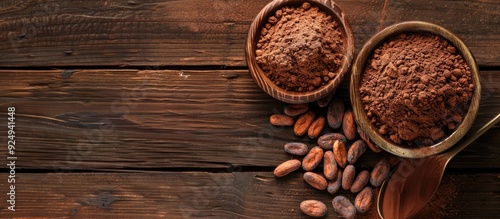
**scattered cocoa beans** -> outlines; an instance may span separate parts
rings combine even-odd
[[[347,154],[347,160],[350,164],[354,164],[358,159],[366,150],[367,146],[364,141],[360,139],[360,140],[355,141],[350,147]]]
[[[318,146],[316,146],[311,149],[303,159],[302,164],[302,168],[306,171],[311,171],[315,169],[319,164],[322,161],[324,153],[323,149]]]
[[[292,117],[286,115],[278,114],[273,114],[270,118],[270,123],[275,126],[290,126],[294,125],[294,121]]]
[[[338,165],[343,168],[345,168],[347,164],[347,150],[345,145],[342,141],[336,140],[333,145],[333,149],[335,160]]]
[[[376,187],[380,186],[385,180],[388,176],[390,171],[390,166],[391,168],[389,161],[386,159],[381,159],[375,166],[371,173],[370,182],[370,184]]]
[[[327,190],[330,194],[334,194],[335,193],[339,190],[341,186],[342,180],[343,171],[340,168],[337,173],[337,177],[335,181],[332,181],[328,182],[327,189]]]
[[[345,218],[348,219],[352,219],[356,218],[357,212],[356,213],[356,209],[354,206],[349,200],[349,199],[344,196],[337,196],[333,199],[332,204],[334,209],[340,216]]]
[[[342,126],[345,137],[349,140],[354,140],[356,136],[357,132],[357,127],[355,122],[353,113],[351,109],[347,109],[344,114]]]
[[[308,136],[312,139],[313,139],[319,136],[323,130],[325,124],[325,120],[323,116],[318,116],[320,117],[316,118],[310,126],[308,130]]]
[[[304,172],[303,178],[308,184],[315,188],[319,190],[325,190],[327,187],[327,183],[326,179],[322,176],[318,174],[311,172],[306,172],[305,174]]]
[[[294,134],[298,136],[301,136],[305,134],[306,133],[313,122],[315,118],[315,114],[313,111],[309,111],[300,116],[295,123],[294,128]]]
[[[345,144],[347,143],[347,141],[346,137],[342,134],[338,133],[329,133],[323,135],[318,138],[317,142],[319,146],[326,150],[330,150],[333,149],[333,145],[336,140],[340,140],[341,141]]]
[[[327,212],[327,207],[323,202],[316,200],[305,200],[300,203],[300,210],[305,214],[312,217],[323,217]]]
[[[365,153],[368,148],[377,153],[382,149],[373,143],[355,122],[353,112],[350,108],[346,110],[343,102],[335,98],[331,100],[325,99],[317,102],[319,107],[328,106],[326,117],[320,115],[316,116],[315,112],[310,109],[308,104],[285,105],[284,114],[275,114],[270,117],[271,123],[276,126],[293,126],[294,135],[303,136],[306,132],[311,139],[319,137],[317,141],[318,145],[310,149],[306,144],[298,142],[291,142],[284,145],[284,150],[291,155],[304,156],[302,162],[296,159],[287,161],[277,166],[274,172],[275,177],[283,177],[301,167],[306,171],[303,175],[303,179],[311,186],[319,190],[326,190],[331,194],[337,193],[341,187],[345,190],[358,194],[353,202],[343,196],[337,196],[331,201],[335,210],[341,217],[350,218],[355,218],[358,213],[365,213],[372,207],[374,199],[374,189],[366,184],[370,183],[377,188],[387,177],[390,170],[390,162],[386,159],[379,161],[372,171],[364,170],[356,175],[356,167],[352,165]],[[314,217],[322,217],[326,215],[327,207],[322,202],[315,200],[304,200],[299,207],[304,214]],[[332,129],[342,128],[342,133],[329,133],[321,135],[327,122]],[[323,162],[322,175],[312,172]],[[347,148],[348,140],[354,142]],[[361,139],[356,139],[358,133]]]
[[[342,182],[342,188],[345,190],[349,190],[353,183],[355,178],[355,168],[353,165],[349,165],[344,169],[343,173]]]
[[[323,173],[326,179],[330,180],[334,180],[337,176],[338,168],[335,160],[334,155],[332,151],[326,151],[325,153],[324,151],[323,162]]]
[[[274,171],[274,175],[277,177],[281,177],[285,176],[301,167],[301,163],[300,160],[294,159],[292,159],[284,162],[276,167]]]
[[[353,193],[357,193],[363,189],[366,186],[370,179],[370,172],[366,170],[364,170],[360,172],[354,181],[350,188],[350,191]]]
[[[309,109],[309,105],[307,104],[291,104],[289,105],[285,105],[284,110],[284,114],[289,116],[294,117],[302,114],[308,111]]]
[[[306,144],[297,142],[292,142],[290,143],[286,143],[284,146],[284,150],[288,153],[294,155],[302,156],[307,154],[308,152],[308,148]]]
[[[371,207],[373,203],[373,199],[374,193],[372,188],[368,186],[366,187],[358,193],[355,199],[354,204],[355,207],[359,212],[364,213],[368,211]]]
[[[328,107],[327,113],[327,117],[328,125],[333,129],[337,129],[341,127],[344,115],[344,103],[340,100],[336,98],[334,98],[330,103]]]

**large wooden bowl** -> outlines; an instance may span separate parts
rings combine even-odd
[[[456,36],[449,31],[437,25],[425,22],[412,21],[395,24],[386,28],[375,35],[365,43],[358,55],[353,65],[351,78],[350,91],[350,97],[354,111],[355,119],[360,127],[373,142],[385,150],[400,157],[413,158],[420,158],[435,155],[445,151],[458,142],[467,132],[470,129],[478,111],[481,93],[481,88],[478,68],[474,57],[464,43]],[[471,101],[469,108],[461,124],[447,137],[434,145],[417,148],[409,148],[394,144],[388,139],[379,134],[377,129],[370,122],[362,104],[360,92],[361,77],[365,69],[365,65],[373,52],[377,48],[384,42],[395,35],[409,32],[425,32],[440,36],[447,40],[456,47],[458,51],[469,66],[472,73],[472,80],[475,85],[475,89]]]
[[[354,42],[352,30],[348,21],[345,15],[338,6],[332,0],[275,0],[266,5],[255,18],[250,27],[246,43],[246,48],[245,53],[246,61],[252,76],[260,88],[273,97],[281,101],[289,103],[306,103],[314,101],[324,97],[335,90],[343,80],[344,76],[349,69],[353,58],[354,48]],[[256,56],[255,52],[257,47],[257,43],[260,37],[260,31],[264,26],[270,16],[274,15],[277,10],[285,6],[292,6],[297,7],[301,6],[304,2],[308,2],[313,6],[320,8],[320,10],[330,15],[338,24],[344,37],[344,42],[345,52],[343,61],[336,77],[325,85],[315,90],[300,92],[287,91],[274,84],[264,73],[262,69],[258,65],[256,61]]]

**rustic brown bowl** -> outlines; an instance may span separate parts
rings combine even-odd
[[[361,128],[373,142],[385,150],[397,156],[409,158],[420,158],[435,155],[445,151],[458,142],[467,132],[471,127],[478,111],[481,93],[481,88],[478,68],[475,59],[467,47],[459,38],[449,31],[437,25],[425,22],[415,21],[409,21],[395,24],[386,28],[375,35],[365,43],[358,55],[353,65],[352,70],[350,89],[350,97],[354,111],[355,119]],[[462,122],[453,133],[440,142],[430,146],[425,146],[418,148],[410,148],[397,145],[379,134],[377,130],[370,122],[361,100],[360,89],[361,78],[367,62],[373,51],[390,38],[398,34],[408,32],[425,32],[441,36],[455,46],[471,69],[473,82],[475,85],[474,93],[467,113]]]
[[[354,42],[352,30],[345,15],[338,6],[332,0],[274,0],[264,7],[255,18],[250,27],[246,43],[245,58],[251,74],[259,87],[274,98],[284,102],[297,104],[300,103],[306,103],[314,101],[326,96],[337,88],[343,79],[345,74],[349,69],[353,58],[354,48]],[[274,84],[264,73],[262,69],[258,65],[256,61],[256,56],[255,52],[257,47],[257,43],[260,37],[260,31],[264,26],[270,16],[274,15],[277,10],[287,6],[292,6],[297,7],[301,6],[304,2],[309,2],[312,6],[316,6],[336,20],[341,29],[344,39],[344,44],[346,49],[343,61],[337,75],[334,80],[330,80],[329,83],[315,90],[300,92],[287,91]]]

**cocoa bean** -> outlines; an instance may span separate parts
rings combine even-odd
[[[356,218],[356,209],[353,204],[349,201],[349,199],[344,196],[337,196],[333,199],[332,204],[334,209],[340,216],[345,218],[348,219],[352,219]]]
[[[294,121],[292,117],[286,115],[278,114],[273,114],[270,118],[270,123],[275,126],[290,126],[294,125]]]
[[[373,197],[374,193],[372,188],[368,186],[367,186],[357,194],[357,195],[354,202],[355,207],[359,212],[364,213],[368,211],[371,207],[373,203],[374,199]]]
[[[325,190],[327,187],[327,183],[326,179],[322,176],[318,174],[311,172],[306,172],[305,174],[304,172],[303,178],[308,184],[315,188],[319,190]]]
[[[373,152],[378,153],[382,151],[382,150],[379,146],[375,144],[371,141],[363,130],[362,131],[359,125],[357,128],[357,129],[359,136],[360,134],[361,139],[363,139],[368,146]]]
[[[353,165],[349,165],[344,169],[342,179],[342,188],[345,190],[349,190],[352,185],[354,181],[355,173],[355,168]]]
[[[308,111],[309,109],[309,108],[308,104],[288,104],[290,105],[285,105],[284,110],[284,114],[288,115],[289,116],[294,117],[302,114]]]
[[[310,126],[313,122],[315,118],[315,114],[313,111],[309,111],[300,116],[295,123],[294,128],[294,134],[298,136],[301,136],[305,134],[308,130]]]
[[[327,151],[324,153],[323,160],[323,172],[326,179],[330,180],[334,180],[337,176],[338,168],[335,160],[334,155],[332,151]]]
[[[375,166],[371,173],[370,182],[370,184],[376,187],[380,186],[386,179],[388,177],[390,170],[390,165],[388,160],[386,159],[381,159]]]
[[[311,139],[315,138],[319,136],[323,130],[325,124],[325,120],[323,116],[321,116],[315,119],[311,125],[308,130],[308,135]]]
[[[336,140],[340,140],[341,141],[345,144],[347,141],[347,140],[343,134],[337,133],[327,133],[329,134],[325,134],[319,137],[317,142],[319,146],[326,150],[331,150],[333,149],[333,145]]]
[[[316,200],[305,200],[300,203],[300,210],[305,214],[312,217],[323,217],[327,212],[327,207],[323,202]]]
[[[347,160],[350,164],[354,164],[358,159],[366,150],[367,146],[363,140],[358,140],[354,142],[350,147],[347,154]]]
[[[345,168],[347,164],[347,150],[345,145],[342,141],[336,140],[333,145],[333,149],[335,160],[338,165],[343,168]]]
[[[342,126],[345,137],[349,140],[354,140],[356,136],[357,132],[356,128],[357,128],[354,118],[354,117],[353,113],[351,109],[349,109],[345,111],[343,119]]]
[[[312,148],[303,159],[302,164],[302,168],[306,171],[311,171],[315,169],[319,164],[321,161],[323,157],[324,153],[323,149],[318,146],[316,146]]]
[[[374,143],[369,139],[363,141],[365,141],[365,142],[372,151],[376,153],[380,153],[382,150],[379,146]]]
[[[317,105],[322,108],[328,106],[336,92],[336,91],[335,89],[332,93],[318,100],[317,101]]]
[[[362,170],[358,175],[351,186],[350,191],[353,193],[357,193],[363,189],[366,186],[370,179],[370,173],[366,170]]]
[[[337,177],[335,181],[332,181],[328,182],[327,189],[327,191],[331,194],[333,194],[337,192],[341,186],[342,180],[343,171],[340,169],[338,169],[337,173]]]
[[[274,175],[277,177],[281,177],[285,176],[294,171],[300,168],[301,164],[300,160],[294,159],[292,159],[284,162],[276,167],[274,171]]]
[[[328,107],[327,113],[327,117],[328,125],[333,129],[337,129],[341,127],[344,115],[344,103],[340,100],[336,98],[334,98],[330,103]]]
[[[284,148],[285,152],[289,153],[289,154],[301,156],[306,155],[308,152],[308,148],[306,144],[297,142],[296,142],[285,143]]]

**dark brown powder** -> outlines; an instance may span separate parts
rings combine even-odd
[[[436,193],[423,209],[413,218],[415,219],[419,218],[426,219],[434,219],[453,218],[457,218],[459,212],[456,208],[452,208],[452,204],[458,193],[455,180],[448,175],[443,176],[443,180]]]
[[[373,125],[378,129],[379,133],[392,140],[395,144],[413,147],[428,146],[440,141],[452,132],[462,121],[468,109],[475,87],[472,81],[471,70],[455,47],[439,36],[423,33],[409,33],[395,36],[376,49],[367,63],[362,77],[360,90],[364,108]]]
[[[298,91],[298,92],[315,90],[326,84],[337,76],[345,52],[341,32],[337,22],[333,20],[331,16],[322,11],[317,7],[312,7],[309,3],[305,3],[300,7],[296,8],[292,7],[285,7],[277,11],[274,16],[271,16],[265,26],[261,31],[261,37],[257,45],[256,56],[257,62],[268,78],[281,88],[290,91]]]

